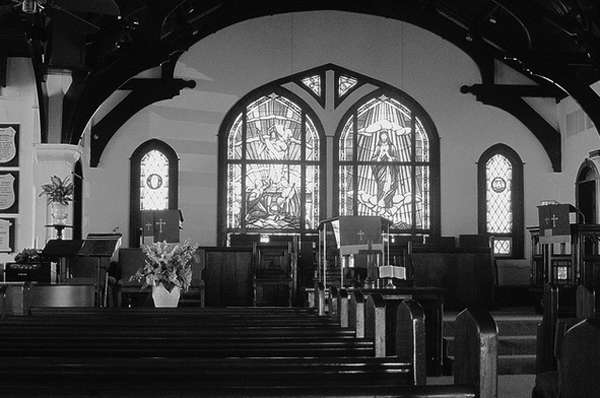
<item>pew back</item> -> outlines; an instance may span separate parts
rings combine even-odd
[[[600,390],[600,319],[586,319],[569,329],[564,336],[558,361],[559,369],[559,389],[561,398],[587,398],[598,397]]]

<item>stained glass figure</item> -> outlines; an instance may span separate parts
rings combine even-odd
[[[169,162],[167,157],[161,152],[157,150],[151,150],[142,157],[140,164],[140,210],[164,210],[168,209],[169,195]]]
[[[486,164],[486,189],[487,211],[487,233],[510,233],[512,230],[512,207],[511,198],[512,188],[511,184],[512,178],[512,166],[510,161],[504,156],[500,154],[496,154],[489,159]]]
[[[393,222],[393,229],[404,231],[413,229],[428,230],[430,226],[429,137],[422,124],[413,114],[409,108],[394,98],[383,95],[369,100],[350,115],[343,125],[339,141],[339,215],[377,215],[387,218]]]
[[[301,79],[301,82],[313,92],[317,97],[321,97],[321,76],[319,75],[316,75],[307,77]]]
[[[227,182],[226,227],[229,233],[243,230],[255,232],[297,231],[316,230],[319,218],[320,198],[320,136],[313,121],[299,105],[283,96],[274,93],[251,101],[233,121],[227,137]]]
[[[350,90],[355,86],[357,85],[358,81],[357,79],[349,76],[344,75],[340,75],[338,78],[338,97],[343,97]]]

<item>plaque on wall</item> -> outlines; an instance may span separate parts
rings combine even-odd
[[[0,124],[0,167],[16,167],[19,163],[18,155],[19,151],[19,124]]]
[[[18,213],[18,172],[14,171],[0,172],[0,213]]]
[[[14,246],[15,234],[15,219],[0,219],[0,252],[5,253],[10,253],[14,252],[15,244]]]

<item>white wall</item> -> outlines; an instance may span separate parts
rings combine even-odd
[[[34,182],[34,173],[33,166],[34,160],[33,143],[39,143],[40,139],[37,97],[33,70],[30,60],[25,58],[8,58],[7,86],[0,88],[0,124],[9,123],[18,123],[20,127],[19,168],[19,214],[15,214],[16,226],[15,246],[17,251],[34,246],[34,221],[36,196]],[[0,262],[12,259],[12,255],[0,254]]]
[[[206,245],[216,244],[217,176],[217,135],[224,116],[236,101],[251,90],[276,79],[314,67],[330,63],[379,79],[406,92],[419,102],[432,118],[440,135],[441,153],[442,235],[473,234],[477,231],[476,163],[481,153],[491,145],[501,142],[514,148],[524,162],[525,194],[525,225],[537,225],[537,203],[545,198],[570,199],[574,185],[563,183],[565,173],[553,174],[549,160],[540,143],[518,120],[501,110],[478,103],[472,95],[461,94],[459,88],[465,84],[481,83],[478,69],[471,59],[451,44],[423,29],[391,19],[332,11],[287,14],[249,20],[221,30],[199,42],[180,58],[175,76],[196,80],[196,89],[186,89],[176,98],[151,105],[137,114],[120,129],[106,149],[98,169],[85,169],[89,199],[86,210],[90,225],[98,232],[109,231],[118,226],[127,235],[129,219],[129,157],[140,143],[151,138],[159,138],[170,144],[180,156],[180,205],[186,217],[182,236]],[[327,134],[333,135],[344,109],[339,109],[322,120]],[[550,101],[535,104],[550,122],[557,109]],[[565,169],[569,169],[579,154],[570,152],[565,146]],[[502,73],[503,83],[510,79],[509,73]]]

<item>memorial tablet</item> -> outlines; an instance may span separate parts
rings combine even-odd
[[[18,213],[17,187],[18,187],[18,171],[11,171],[0,175],[0,212],[5,213]]]
[[[11,167],[18,166],[18,146],[19,124],[0,124],[0,167]]]

